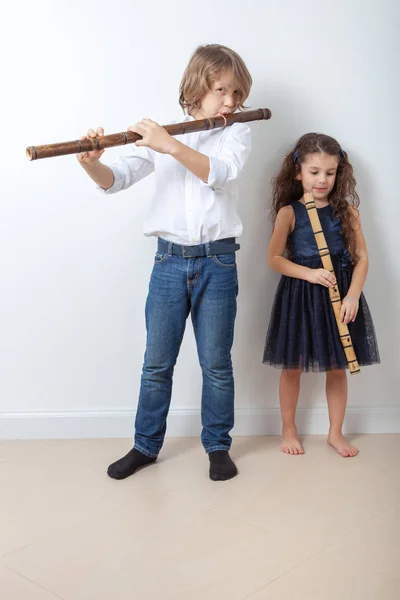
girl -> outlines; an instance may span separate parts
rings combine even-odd
[[[122,479],[134,473],[137,469],[155,461],[163,444],[171,396],[173,372],[183,337],[187,316],[191,314],[203,378],[202,407],[202,441],[210,462],[210,479],[225,480],[236,476],[236,467],[228,453],[231,443],[230,431],[234,422],[234,386],[231,358],[238,287],[235,252],[239,247],[235,238],[241,235],[242,225],[236,210],[237,179],[250,152],[251,132],[245,124],[236,124],[226,128],[171,137],[166,130],[150,119],[145,119],[128,129],[144,136],[129,153],[108,167],[99,161],[103,150],[77,155],[80,164],[104,193],[111,194],[128,188],[155,170],[155,195],[144,230],[145,235],[159,238],[146,305],[147,340],[136,419],[134,448],[125,456],[111,465],[108,470],[109,477]],[[221,44],[198,47],[191,59],[181,82],[179,103],[186,114],[186,120],[195,120],[233,112],[242,107],[251,89],[252,79],[243,61],[237,53]],[[104,135],[103,128],[98,128],[97,135]],[[97,134],[90,129],[88,135],[93,137]]]
[[[326,372],[326,388],[330,425],[328,442],[343,457],[352,457],[359,453],[357,449],[346,441],[341,433],[347,400],[346,360],[330,301],[328,288],[338,284],[342,299],[341,320],[348,325],[359,365],[379,364],[379,353],[370,311],[362,292],[368,269],[367,251],[358,211],[359,199],[356,192],[352,166],[337,141],[326,135],[310,133],[300,138],[293,150],[286,156],[281,170],[273,182],[273,198],[272,215],[274,226],[268,257],[270,267],[283,274],[275,296],[265,347],[263,363],[282,368],[280,383],[280,402],[283,425],[281,449],[284,453],[297,455],[305,453],[297,437],[295,415],[299,392],[301,373],[305,371]],[[335,275],[323,269],[303,196],[304,192],[313,194],[334,267]]]

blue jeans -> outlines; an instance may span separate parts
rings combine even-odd
[[[202,443],[207,453],[218,450],[229,450],[231,443],[230,431],[234,424],[234,384],[231,357],[237,303],[238,285],[235,253],[196,258],[187,258],[158,251],[155,258],[146,305],[146,318],[147,340],[135,426],[135,448],[151,457],[157,457],[165,437],[167,417],[171,398],[173,373],[184,333],[187,316],[191,315],[203,378],[201,414],[202,420]]]

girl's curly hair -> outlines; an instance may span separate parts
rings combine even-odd
[[[273,188],[272,205],[270,212],[273,224],[279,211],[282,207],[301,199],[304,193],[301,181],[297,180],[296,176],[300,171],[301,165],[306,159],[307,155],[322,152],[337,157],[339,162],[334,186],[328,197],[329,203],[333,208],[334,214],[340,222],[345,245],[356,263],[354,227],[354,214],[351,207],[357,209],[360,202],[359,197],[355,189],[356,183],[353,173],[353,169],[346,154],[335,139],[327,135],[315,133],[309,133],[302,136],[297,142],[293,150],[286,155],[281,169],[277,176],[272,179]]]

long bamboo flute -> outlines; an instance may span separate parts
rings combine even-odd
[[[66,142],[36,146],[30,146],[26,148],[26,156],[31,161],[43,158],[73,154],[133,143],[143,138],[139,134],[129,131],[104,136]],[[271,111],[268,109],[257,109],[255,110],[243,111],[224,116],[218,116],[206,119],[183,122],[164,126],[168,133],[174,136],[228,126],[238,122],[247,122],[259,120],[266,120],[271,118]]]
[[[337,285],[329,288],[329,294],[331,303],[339,333],[340,338],[346,358],[350,374],[358,374],[360,370],[347,324],[343,323],[340,319],[341,303],[340,293]],[[306,193],[304,196],[305,204],[318,248],[319,253],[324,268],[334,274],[335,274],[328,246],[324,235],[314,199],[312,193]]]

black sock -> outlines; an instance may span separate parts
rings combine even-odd
[[[230,457],[228,451],[215,451],[209,453],[210,467],[210,478],[214,481],[219,481],[231,479],[237,475],[237,469],[234,463]]]
[[[131,475],[139,468],[156,461],[156,457],[150,457],[145,455],[136,449],[134,448],[122,458],[108,466],[107,474],[112,478],[120,480],[125,478]]]

